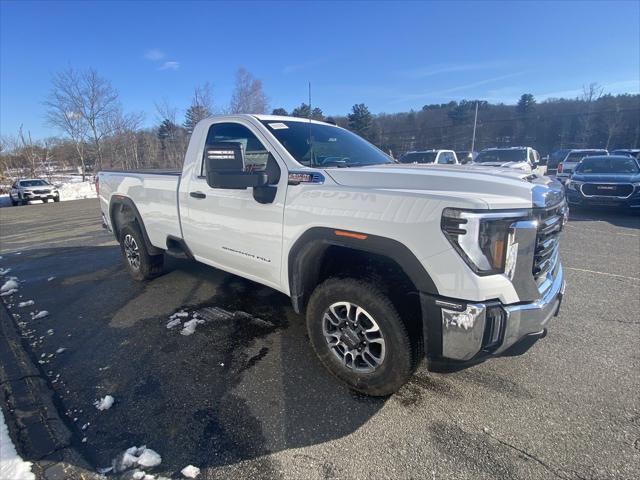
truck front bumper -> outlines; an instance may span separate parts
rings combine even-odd
[[[552,284],[541,298],[535,302],[504,305],[498,301],[474,303],[422,294],[421,299],[424,320],[424,333],[427,355],[432,358],[440,358],[461,361],[469,361],[482,356],[500,354],[519,341],[532,334],[542,333],[552,317],[558,315],[565,287],[562,266],[559,264]]]

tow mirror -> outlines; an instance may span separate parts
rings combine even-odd
[[[262,172],[246,172],[242,144],[235,142],[226,142],[205,145],[204,158],[207,182],[209,186],[213,188],[234,189],[243,189],[263,186],[267,184],[268,180],[266,173]]]

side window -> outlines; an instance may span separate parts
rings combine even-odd
[[[269,153],[262,143],[258,139],[248,128],[240,124],[234,123],[219,123],[211,126],[207,134],[206,145],[217,143],[223,143],[227,142],[240,143],[243,149],[245,161],[245,171],[249,172],[264,171],[267,167],[267,162],[269,157]],[[205,175],[204,161],[201,168],[201,175]]]

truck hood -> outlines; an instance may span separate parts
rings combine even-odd
[[[493,167],[497,167],[513,169],[520,170],[527,172],[532,172],[531,167],[529,163],[525,161],[521,161],[517,162],[485,162],[474,164],[480,166]]]
[[[339,185],[365,189],[394,190],[440,197],[444,200],[470,208],[530,208],[534,205],[557,203],[564,197],[562,186],[556,181],[546,177],[507,168],[490,168],[473,165],[467,166],[428,165],[420,164],[397,164],[360,167],[327,169],[325,172]]]

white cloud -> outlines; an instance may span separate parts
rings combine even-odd
[[[640,93],[640,80],[636,79],[632,80],[617,81],[599,85],[605,94],[609,93],[614,95],[627,93],[634,94]],[[562,98],[571,99],[582,96],[584,92],[583,88],[571,89],[540,94],[535,97],[540,101],[552,98]]]
[[[144,57],[148,60],[154,61],[158,61],[162,60],[165,56],[164,52],[158,49],[153,49],[146,51]]]
[[[399,97],[389,104],[395,104],[428,98],[438,98],[453,93],[471,89],[488,84],[511,78],[525,74],[525,71],[522,71],[489,78],[477,81],[472,83],[461,85],[446,89],[437,91],[428,91],[421,93],[406,94]],[[482,97],[482,95],[476,95],[474,96]]]
[[[161,64],[163,65],[159,67],[159,70],[178,70],[180,66],[180,63],[176,61],[168,61]]]
[[[465,64],[440,64],[408,70],[401,72],[402,76],[409,78],[417,79],[448,73],[456,73],[479,70],[486,69],[493,69],[503,67],[507,64],[503,61],[488,61],[488,62]]]

